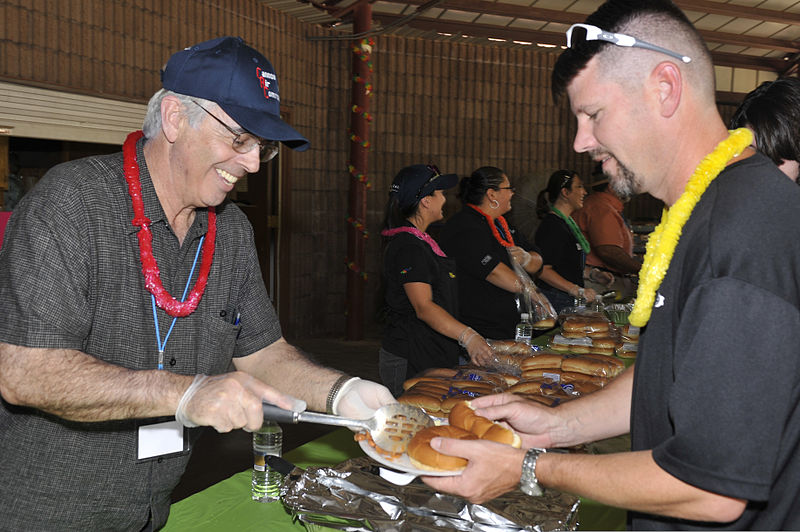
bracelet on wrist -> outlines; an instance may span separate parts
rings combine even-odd
[[[329,391],[326,402],[326,412],[329,414],[333,414],[333,407],[336,397],[336,396],[341,389],[344,384],[354,377],[347,375],[341,375],[334,383]]]

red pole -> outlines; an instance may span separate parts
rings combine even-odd
[[[363,338],[364,326],[364,287],[366,282],[365,263],[366,237],[366,213],[367,209],[366,190],[369,184],[366,178],[368,168],[369,100],[372,89],[371,84],[372,63],[370,58],[371,54],[372,39],[367,38],[353,41],[352,46],[353,53],[352,66],[353,77],[352,88],[351,125],[349,132],[351,141],[349,171],[351,176],[349,192],[348,260],[348,269],[346,293],[346,340],[359,340]],[[371,6],[368,1],[362,1],[354,10],[354,35],[369,31],[371,26]]]

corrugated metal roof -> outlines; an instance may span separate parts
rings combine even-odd
[[[374,31],[410,37],[465,42],[478,42],[500,46],[560,46],[565,44],[564,32],[571,24],[582,21],[602,4],[603,0],[379,0],[371,2]],[[800,54],[800,0],[674,0],[705,38],[717,65],[770,71],[785,74],[795,72]],[[361,0],[328,0],[320,2],[297,0],[260,0],[272,8],[289,14],[304,22],[333,28],[345,38],[352,33],[352,7]]]

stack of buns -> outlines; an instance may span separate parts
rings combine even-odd
[[[429,442],[435,437],[442,437],[471,440],[480,439],[489,440],[521,448],[521,439],[514,431],[488,419],[476,414],[468,401],[460,401],[453,406],[448,417],[449,425],[427,427],[417,432],[409,443],[407,451],[411,464],[415,467],[422,470],[450,471],[463,469],[467,464],[467,460],[460,457],[446,455],[432,449]]]
[[[627,324],[621,330],[622,345],[617,348],[616,355],[621,358],[635,358],[638,351],[639,327]]]
[[[424,372],[418,376],[404,382],[404,393],[398,398],[399,402],[423,408],[430,416],[442,418],[446,417],[456,403],[476,397],[502,392],[511,383],[517,382],[518,378],[508,375],[479,370],[463,368],[448,369],[442,368],[435,368]]]
[[[574,379],[581,379],[581,376],[594,377],[612,378],[620,374],[625,368],[624,363],[609,355],[593,354],[567,354],[543,352],[525,359],[521,362],[522,374],[521,380],[529,380],[533,378],[541,378],[547,374],[552,375],[566,373],[570,376],[575,373]]]

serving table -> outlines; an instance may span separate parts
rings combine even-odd
[[[247,469],[172,505],[169,518],[163,530],[167,532],[188,531],[208,532],[226,530],[271,532],[276,531],[287,531],[298,532],[306,529],[301,522],[294,522],[292,517],[280,502],[260,503],[250,500],[251,469]],[[284,454],[285,458],[298,467],[333,466],[353,457],[364,456],[349,429],[337,429]],[[579,530],[625,530],[625,511],[602,505],[582,498],[579,510]],[[241,452],[249,452],[248,448]]]

